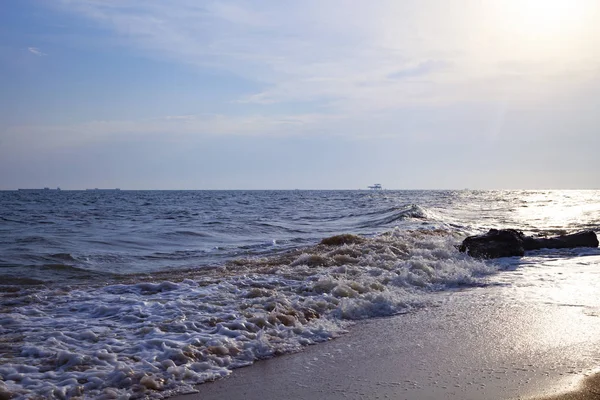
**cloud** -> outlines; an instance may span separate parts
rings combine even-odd
[[[174,115],[170,116],[165,116],[164,119],[169,120],[192,120],[196,119],[196,116],[194,115]]]
[[[46,56],[47,54],[42,52],[39,48],[35,47],[28,47],[28,51],[33,54],[40,57],[42,56]]]
[[[528,94],[536,92],[540,79],[551,83],[551,76],[567,68],[578,70],[585,58],[587,65],[600,65],[594,46],[600,45],[598,39],[577,41],[580,52],[565,57],[553,52],[552,45],[522,40],[521,32],[510,32],[510,13],[504,11],[505,20],[493,20],[486,2],[464,0],[450,7],[446,1],[409,1],[381,0],[374,4],[341,0],[288,2],[232,0],[199,2],[191,0],[174,0],[167,3],[159,0],[133,1],[62,0],[63,11],[74,13],[112,31],[119,42],[147,55],[199,67],[227,71],[260,83],[265,89],[231,101],[262,105],[313,102],[324,105],[328,111],[362,113],[405,107],[412,104],[444,105],[464,101],[494,101],[507,90],[503,79],[511,69],[505,66],[516,60],[523,65],[535,65],[536,69],[525,75],[521,69],[520,83],[512,88],[525,96],[515,95],[516,100],[528,101]],[[565,38],[556,49],[562,49],[569,40],[600,37],[597,27],[583,37]],[[476,89],[485,82],[485,89]]]
[[[96,143],[138,140],[150,140],[191,143],[195,141],[201,141],[208,136],[247,136],[292,135],[309,132],[315,126],[336,118],[335,117],[312,114],[292,115],[285,115],[277,117],[259,115],[233,116],[212,114],[208,115],[195,115],[167,116],[156,118],[136,120],[101,120],[75,124],[53,125],[32,125],[12,126],[0,132],[0,136],[4,139],[2,148],[3,152],[29,153],[34,150],[46,151],[52,149],[74,148],[93,145]]]
[[[401,79],[417,77],[428,75],[434,72],[443,70],[449,66],[447,62],[435,60],[428,60],[419,63],[413,66],[408,67],[395,72],[389,75],[389,79]]]

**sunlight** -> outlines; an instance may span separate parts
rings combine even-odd
[[[515,1],[490,2],[490,11],[493,21],[493,30],[500,36],[496,37],[510,52],[535,58],[556,56],[564,58],[571,55],[581,54],[585,45],[585,39],[589,34],[590,24],[597,9],[597,4],[587,0],[525,0]]]
[[[572,226],[589,217],[600,213],[600,204],[590,201],[594,197],[594,192],[572,190],[574,191],[547,191],[531,192],[525,197],[526,201],[522,205],[515,210],[519,220],[526,221],[533,228],[545,230],[559,229],[560,230]]]
[[[522,32],[546,37],[571,32],[579,26],[585,16],[586,8],[586,4],[580,1],[564,0],[529,0],[516,3],[510,3],[515,9],[513,15],[515,18],[514,22],[518,29],[524,30]]]

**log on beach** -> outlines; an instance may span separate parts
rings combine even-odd
[[[523,256],[527,250],[535,250],[545,248],[553,249],[560,248],[593,247],[598,247],[599,243],[596,233],[590,230],[567,235],[563,235],[549,238],[535,238],[530,236],[526,236],[523,232],[513,229],[491,229],[485,234],[467,237],[459,247],[459,251],[464,252],[474,257],[481,258],[494,258],[516,256]]]

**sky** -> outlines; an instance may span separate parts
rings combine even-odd
[[[267,0],[5,0],[0,5],[0,190],[42,187],[148,189],[360,189],[377,182],[390,189],[600,189],[600,23],[600,2],[593,0],[506,0],[502,1],[432,0]]]

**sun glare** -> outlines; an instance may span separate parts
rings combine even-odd
[[[589,0],[508,0],[486,3],[491,7],[488,11],[493,21],[489,28],[496,36],[497,44],[507,52],[524,58],[543,59],[550,57],[554,58],[559,57],[565,59],[585,53],[586,44],[591,34],[593,16],[597,11],[597,4]]]
[[[571,0],[525,0],[511,5],[515,8],[512,13],[514,17],[514,22],[517,28],[521,29],[527,33],[540,36],[553,36],[557,34],[566,34],[571,31],[576,30],[583,20],[585,16],[586,7],[584,2]]]

